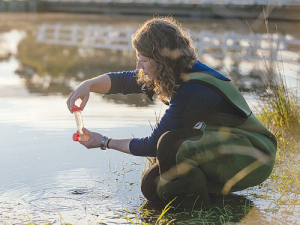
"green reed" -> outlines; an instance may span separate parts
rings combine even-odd
[[[287,87],[286,82],[284,78],[285,76],[279,70],[275,70],[275,65],[271,62],[264,62],[265,67],[265,71],[267,75],[268,79],[267,89],[263,101],[262,113],[258,116],[260,120],[272,129],[275,133],[282,134],[287,131],[291,131],[295,133],[300,127],[300,108],[299,99],[297,96],[297,90],[293,90]]]
[[[264,74],[267,82],[266,84],[267,90],[266,88],[264,95],[268,97],[265,99],[262,112],[260,116],[261,121],[271,126],[275,133],[282,134],[287,131],[291,131],[295,133],[300,130],[300,106],[299,97],[297,97],[297,90],[300,88],[293,90],[287,86],[285,77],[286,77],[284,66],[283,62],[277,63],[273,53],[276,52],[276,49],[280,49],[280,46],[274,46],[272,42],[270,33],[269,32],[268,14],[269,6],[264,11],[265,16],[264,20],[268,37],[268,43],[270,51],[268,55],[263,55],[261,61],[263,68]],[[300,71],[297,72],[300,74]],[[299,66],[298,69],[300,70]],[[277,25],[276,28],[277,31]]]
[[[214,206],[209,209],[204,209],[200,207],[196,207],[192,204],[186,207],[182,207],[179,202],[170,202],[166,206],[160,205],[152,206],[147,203],[143,206],[141,208],[135,219],[139,218],[139,224],[147,225],[148,224],[158,224],[162,225],[173,224],[226,224],[233,223],[239,221],[248,213],[252,206],[252,202],[247,199],[234,195],[225,196],[217,195],[212,197],[214,202]]]
[[[297,91],[299,88],[299,83],[296,83],[298,88],[294,90],[286,85],[286,75],[284,68],[283,62],[276,63],[271,56],[273,52],[270,52],[270,56],[267,60],[266,57],[262,59],[263,69],[266,79],[266,89],[263,95],[261,107],[262,109],[261,113],[257,116],[263,124],[271,130],[275,135],[277,139],[277,143],[278,147],[275,164],[273,172],[270,177],[266,182],[267,185],[270,190],[266,197],[272,202],[269,206],[268,212],[274,215],[272,221],[280,220],[284,217],[283,213],[286,208],[290,206],[292,207],[300,204],[299,199],[300,188],[299,184],[300,178],[300,168],[297,163],[299,160],[299,155],[300,143],[299,139],[300,123],[300,103]],[[266,26],[267,28],[268,23],[266,21]],[[295,82],[299,82],[299,80],[295,80]],[[270,208],[276,208],[276,210],[272,209]]]

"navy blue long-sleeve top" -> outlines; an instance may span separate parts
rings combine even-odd
[[[198,122],[208,117],[213,118],[212,121],[216,118],[216,123],[218,123],[218,115],[225,114],[229,117],[239,117],[238,112],[217,92],[211,88],[199,83],[187,82],[189,83],[182,83],[176,91],[176,93],[170,100],[169,108],[165,112],[160,121],[150,136],[142,138],[133,138],[131,141],[129,146],[131,154],[139,156],[156,156],[157,148],[157,142],[161,135],[167,131],[183,128],[192,128]],[[124,71],[126,72],[107,73],[111,80],[111,87],[108,94],[115,94],[120,93],[125,94],[142,93],[142,84],[138,84],[136,78],[136,71]],[[189,72],[208,72],[213,75],[228,79],[221,74],[198,61]]]

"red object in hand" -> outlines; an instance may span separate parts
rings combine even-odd
[[[76,111],[81,111],[81,107],[79,107],[75,105],[74,106],[72,110],[72,113]]]
[[[89,138],[89,135],[85,134],[74,133],[73,136],[73,140],[76,141],[85,141],[89,140],[90,136]]]

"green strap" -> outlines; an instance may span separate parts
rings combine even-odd
[[[248,105],[247,103],[239,91],[235,86],[230,80],[225,80],[219,79],[210,74],[195,72],[196,73],[192,73],[188,74],[187,81],[192,82],[190,81],[194,81],[202,83],[212,88],[218,92],[222,95],[232,104],[237,108],[238,108],[244,112],[247,116],[250,116],[251,112],[251,110]]]

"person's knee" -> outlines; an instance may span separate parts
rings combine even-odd
[[[141,190],[145,198],[150,201],[156,202],[160,201],[160,199],[157,195],[157,186],[159,179],[159,168],[157,163],[153,165],[147,170],[145,172],[142,176],[141,183]]]

